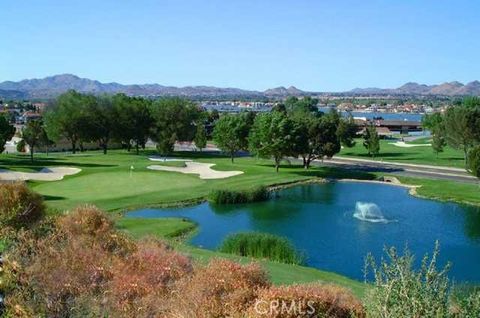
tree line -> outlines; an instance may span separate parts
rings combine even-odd
[[[357,130],[352,117],[342,118],[338,112],[334,111],[325,114],[316,108],[317,100],[309,97],[301,99],[289,97],[284,104],[277,105],[271,112],[258,114],[250,113],[242,113],[238,115],[225,114],[216,122],[213,132],[213,139],[216,145],[224,152],[229,154],[233,163],[236,153],[242,149],[260,157],[274,159],[275,171],[278,171],[282,160],[288,157],[302,158],[304,168],[308,169],[313,161],[317,159],[330,158],[341,150],[341,146],[351,147],[355,145],[354,139]]]
[[[432,132],[432,146],[433,150],[437,155],[444,151],[444,147],[447,145],[455,149],[462,151],[464,159],[465,167],[474,175],[480,178],[480,97],[468,97],[447,108],[444,113],[436,113],[423,117],[423,126]]]
[[[59,97],[45,115],[45,127],[47,134],[55,140],[63,138],[70,141],[73,153],[86,142],[97,142],[105,154],[112,140],[119,142],[129,150],[133,147],[137,153],[144,148],[146,143],[149,138],[156,142],[159,153],[166,154],[172,151],[175,142],[179,140],[190,140],[194,139],[196,127],[204,120],[203,113],[193,102],[179,98],[158,99],[154,101],[139,97],[132,97],[122,94],[118,94],[111,96],[97,96],[81,94],[74,91],[69,91]]]
[[[106,155],[111,142],[121,143],[129,152],[133,147],[137,153],[145,147],[147,140],[152,139],[156,144],[159,152],[166,155],[172,151],[176,141],[196,141],[197,147],[204,148],[207,140],[205,125],[214,114],[206,113],[191,101],[179,98],[169,98],[154,100],[138,97],[132,97],[122,94],[97,96],[89,94],[84,94],[71,90],[61,95],[51,103],[42,119],[29,121],[22,131],[22,141],[18,148],[29,146],[32,160],[35,150],[42,146],[50,146],[61,141],[68,141],[74,154],[79,150],[83,152],[85,143],[97,143]],[[7,141],[13,137],[15,130],[4,117],[0,117],[0,143],[3,147]]]
[[[31,158],[38,147],[51,145],[62,140],[69,142],[73,153],[78,150],[82,151],[86,143],[97,143],[106,155],[112,141],[118,142],[129,151],[134,148],[137,153],[144,148],[148,139],[154,141],[160,154],[167,155],[173,151],[175,142],[180,141],[194,141],[198,149],[205,148],[208,137],[212,137],[217,146],[234,160],[236,153],[243,150],[265,158],[273,158],[277,172],[281,161],[287,157],[301,157],[306,170],[314,160],[331,157],[340,151],[341,146],[352,147],[357,130],[352,117],[343,118],[335,110],[325,115],[316,108],[318,100],[308,97],[301,99],[290,97],[282,104],[277,105],[270,113],[258,114],[251,112],[244,112],[235,115],[227,114],[219,116],[218,112],[206,112],[189,100],[178,98],[167,98],[152,100],[139,97],[132,97],[122,94],[97,96],[89,94],[84,94],[71,90],[59,96],[48,108],[42,120],[29,121],[22,132],[23,142],[29,146]],[[206,125],[214,126],[212,136],[207,135]],[[2,139],[10,140],[11,131]]]

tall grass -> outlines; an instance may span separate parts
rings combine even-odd
[[[247,203],[263,201],[268,200],[269,196],[269,192],[266,187],[257,187],[250,190],[237,191],[225,190],[212,190],[209,196],[209,201],[218,204],[232,204]]]
[[[303,254],[297,251],[291,242],[286,238],[266,233],[248,232],[237,233],[227,236],[219,248],[219,251],[244,256],[258,258],[263,258],[279,262],[290,264],[295,264],[299,265],[304,263],[305,258]]]

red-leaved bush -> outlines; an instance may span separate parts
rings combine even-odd
[[[84,206],[76,209],[52,222],[37,225],[37,230],[19,230],[15,237],[15,242],[5,255],[5,270],[2,276],[2,288],[6,293],[7,316],[24,317],[38,316],[53,317],[197,317],[201,318],[220,317],[298,317],[290,315],[265,315],[253,310],[259,301],[311,301],[318,313],[335,317],[348,317],[350,313],[363,317],[362,305],[346,290],[332,286],[313,285],[286,287],[272,287],[264,270],[257,264],[242,265],[228,260],[213,260],[207,265],[193,264],[189,258],[175,251],[163,242],[153,239],[134,241],[115,229],[114,224],[108,216],[93,206]]]
[[[334,317],[338,318],[357,317],[366,317],[361,302],[357,299],[347,290],[341,287],[332,285],[309,284],[307,285],[300,285],[272,287],[261,290],[254,305],[249,308],[248,313],[248,317],[263,318],[286,318],[309,317]]]
[[[258,290],[270,286],[266,273],[256,264],[243,265],[227,260],[218,259],[210,262],[208,266],[197,268],[193,276],[185,279],[177,284],[174,297],[172,298],[170,315],[174,317],[197,317],[201,318],[214,317],[242,317],[243,313],[256,299]]]
[[[68,214],[59,218],[57,222],[58,232],[64,236],[68,240],[73,240],[80,241],[88,247],[93,246],[98,246],[102,249],[117,254],[125,255],[135,249],[135,244],[122,233],[116,230],[113,221],[103,212],[96,207],[87,205],[79,207]]]
[[[139,243],[136,251],[127,257],[115,267],[112,280],[109,283],[105,292],[109,309],[109,313],[117,317],[152,317],[160,315],[165,311],[165,299],[169,297],[174,283],[183,277],[188,277],[192,271],[192,265],[189,258],[175,252],[164,243],[152,240],[147,240]]]
[[[6,255],[6,264],[10,274],[10,280],[16,279],[16,288],[6,296],[6,306],[22,303],[25,308],[34,308],[36,313],[44,313],[49,316],[64,317],[71,316],[73,311],[78,310],[77,299],[87,295],[91,298],[91,302],[101,301],[101,296],[105,289],[105,284],[112,279],[113,268],[122,261],[123,257],[135,249],[135,245],[121,233],[117,232],[113,225],[103,212],[93,207],[80,207],[69,214],[58,218],[55,224],[55,229],[43,237],[37,238],[26,232],[22,232],[17,237],[16,247]]]

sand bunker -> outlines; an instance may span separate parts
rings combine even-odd
[[[243,174],[243,171],[221,171],[210,169],[216,164],[208,163],[204,163],[189,161],[185,162],[186,167],[176,167],[156,165],[152,165],[147,167],[148,169],[155,170],[165,171],[178,172],[188,174],[198,174],[201,179],[221,179]]]
[[[402,141],[398,141],[394,143],[388,143],[390,144],[399,147],[407,148],[416,147],[429,147],[432,145],[430,144],[406,144],[406,143]]]
[[[52,167],[50,168],[44,168],[38,172],[21,172],[9,170],[0,169],[0,180],[13,181],[24,181],[28,180],[47,181],[54,181],[63,180],[64,176],[77,174],[82,170],[77,168],[61,167]]]

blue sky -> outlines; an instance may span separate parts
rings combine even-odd
[[[480,1],[445,0],[321,1],[265,1],[233,0],[224,1],[100,0],[65,1],[56,0],[30,1],[0,0],[0,81],[42,77],[63,73],[70,73],[104,82],[115,81],[125,84],[154,82],[166,85],[209,85],[261,90],[273,87],[294,85],[301,89],[319,91],[340,91],[360,87],[396,87],[408,81],[432,84],[455,80],[466,82],[480,78]]]

